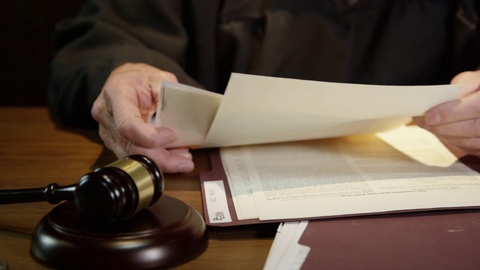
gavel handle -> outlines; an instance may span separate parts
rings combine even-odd
[[[8,204],[17,203],[48,201],[51,204],[56,204],[64,200],[74,200],[74,192],[77,184],[62,187],[55,183],[51,183],[47,187],[43,188],[15,189],[17,190],[0,190],[0,204]]]

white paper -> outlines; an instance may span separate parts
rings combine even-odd
[[[178,133],[179,139],[168,147],[188,146],[205,148],[304,140],[336,137],[354,134],[379,132],[394,128],[409,122],[412,116],[422,115],[428,109],[438,104],[455,99],[459,96],[460,87],[453,85],[423,86],[388,86],[335,83],[281,78],[233,73],[231,77],[224,95],[220,95],[196,88],[177,83],[165,82],[155,121],[155,126],[169,127]]]
[[[451,154],[435,137],[415,126],[410,126],[381,135],[389,138],[389,145],[373,135],[355,136],[343,138],[276,144],[221,148],[221,154],[224,167],[229,173],[228,181],[231,188],[235,188],[243,182],[239,180],[248,176],[254,202],[248,201],[249,208],[254,203],[259,220],[291,219],[310,217],[328,217],[357,214],[376,213],[404,210],[475,206],[480,206],[480,175],[460,162],[452,163]],[[410,142],[408,151],[398,151],[406,141]],[[238,159],[233,163],[225,159],[236,154]],[[395,138],[401,138],[401,143],[395,146]],[[236,190],[236,196],[243,195],[244,191]],[[239,199],[238,204],[247,202]],[[409,152],[409,156],[403,152]],[[427,163],[418,162],[422,160]]]
[[[265,264],[263,270],[299,270],[310,252],[310,247],[305,246],[298,243],[309,222],[307,221],[293,221],[291,222],[285,222],[280,224],[275,237]]]
[[[440,142],[436,136],[424,129],[413,127],[405,127],[405,126],[397,129],[393,132],[378,133],[377,136],[400,152],[413,159],[425,165],[439,167],[448,167],[453,165],[457,162],[457,158],[454,154],[447,150],[443,143]]]
[[[236,208],[237,219],[247,219],[258,218],[257,208],[255,204],[255,200],[253,194],[252,186],[250,181],[250,177],[248,173],[253,171],[254,166],[251,162],[251,160],[246,160],[243,158],[243,154],[232,152],[222,152],[223,157],[224,168],[230,168],[230,170],[225,170],[227,179],[236,178],[238,181],[228,183],[235,186],[230,186],[232,199]]]
[[[204,143],[202,147],[216,147],[257,144],[287,141],[335,137],[361,133],[369,133],[383,131],[408,123],[412,116],[423,115],[425,111],[434,106],[457,98],[461,87],[452,85],[428,86],[391,86],[367,85],[324,82],[251,75],[232,73],[222,101]]]
[[[162,85],[162,91],[157,110],[156,116],[154,122],[154,126],[161,127],[167,127],[175,131],[179,136],[178,140],[167,147],[177,147],[181,146],[198,147],[203,141],[209,129],[223,96],[219,94],[181,84],[165,81]]]

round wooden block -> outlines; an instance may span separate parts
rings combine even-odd
[[[39,222],[32,239],[30,252],[33,258],[40,263],[56,269],[136,269],[169,268],[174,267],[193,259],[199,255],[206,249],[208,242],[205,223],[201,216],[194,209],[177,199],[164,195],[156,203],[123,222],[107,224],[93,220],[85,220],[77,211],[74,203],[66,202],[57,206]]]

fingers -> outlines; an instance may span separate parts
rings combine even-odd
[[[461,84],[461,96],[459,99],[436,106],[432,108],[422,117],[416,117],[412,120],[419,126],[428,130],[434,134],[440,139],[446,143],[462,150],[469,154],[480,155],[480,70],[473,72],[467,72],[461,73],[452,80],[452,84]]]
[[[474,137],[467,137],[447,136],[443,136],[439,137],[439,139],[444,142],[448,144],[449,146],[453,146],[461,150],[466,153],[468,153],[474,155],[480,156],[480,138]]]
[[[136,144],[129,140],[119,137],[114,138],[108,130],[101,125],[99,128],[99,134],[105,145],[109,149],[119,158],[123,158],[126,156],[134,154],[141,154],[149,157],[158,165],[163,172],[168,173],[183,173],[190,172],[194,169],[194,165],[191,154],[187,148],[166,149],[162,146],[154,148],[143,147]]]
[[[193,158],[190,152],[185,148],[177,149],[173,149],[169,150],[161,148],[155,148],[157,149],[139,147],[133,144],[131,148],[132,152],[145,155],[152,159],[160,168],[163,172],[168,173],[185,173],[190,172],[194,169],[194,165]]]
[[[155,128],[150,123],[150,119],[156,111],[162,80],[177,81],[174,75],[143,64],[126,64],[115,70],[107,80],[101,93],[94,103],[92,110],[92,115],[99,124],[99,134],[105,145],[120,158],[133,154],[143,154],[153,159],[163,172],[190,172],[194,167],[192,156],[186,148],[170,149],[164,147],[178,139],[177,134],[168,128],[159,127]]]
[[[155,127],[150,124],[139,118],[127,118],[120,120],[123,122],[115,123],[110,123],[111,125],[110,130],[115,129],[119,136],[128,140],[133,141],[140,146],[145,147],[149,147],[153,148],[167,145],[175,141],[179,137],[176,133],[170,129],[163,127]]]
[[[172,131],[159,129],[154,128],[150,123],[152,116],[157,111],[158,102],[162,81],[166,79],[176,80],[171,73],[155,70],[159,72],[151,72],[149,65],[148,67],[149,72],[139,71],[135,70],[128,75],[134,77],[129,80],[119,78],[120,83],[114,84],[115,93],[107,96],[111,99],[111,112],[113,116],[114,124],[110,129],[115,129],[125,138],[145,147],[156,147],[164,145],[171,142],[178,137]],[[126,73],[120,73],[115,76],[124,76]],[[105,93],[109,93],[110,89],[106,88]]]
[[[480,137],[480,92],[476,92],[459,100],[446,103],[431,109],[423,118],[418,117],[414,118],[416,124],[430,131],[440,137],[445,136],[450,138],[454,137],[463,138]]]
[[[423,124],[428,126],[447,125],[444,129],[449,129],[453,127],[458,135],[464,132],[469,132],[463,135],[470,136],[475,134],[479,134],[477,130],[472,130],[472,128],[478,129],[477,119],[480,115],[480,71],[468,72],[461,73],[452,79],[452,83],[461,84],[461,96],[459,99],[436,106],[427,111],[422,122]],[[455,127],[448,124],[453,124],[460,123],[460,125]],[[452,129],[448,132],[454,132]]]
[[[444,124],[434,125],[429,125],[425,123],[418,123],[416,122],[419,126],[427,129],[434,133],[439,135],[452,137],[455,136],[461,138],[480,137],[480,118],[476,118],[470,119]]]

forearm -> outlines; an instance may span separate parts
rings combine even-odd
[[[184,59],[187,38],[182,29],[181,20],[173,15],[169,18],[165,18],[171,26],[167,34],[160,32],[153,34],[147,30],[154,26],[148,24],[151,20],[146,19],[145,24],[132,26],[128,24],[128,14],[123,14],[121,8],[131,8],[131,5],[119,6],[104,2],[88,4],[79,18],[57,25],[55,37],[56,55],[52,62],[51,77],[49,91],[49,103],[54,114],[58,116],[61,122],[69,126],[95,127],[96,123],[90,115],[92,104],[100,92],[109,74],[117,67],[125,63],[145,63],[173,73],[183,82],[197,84],[184,71],[182,67]],[[180,13],[180,7],[169,7],[173,13]],[[153,48],[148,42],[159,45]]]

